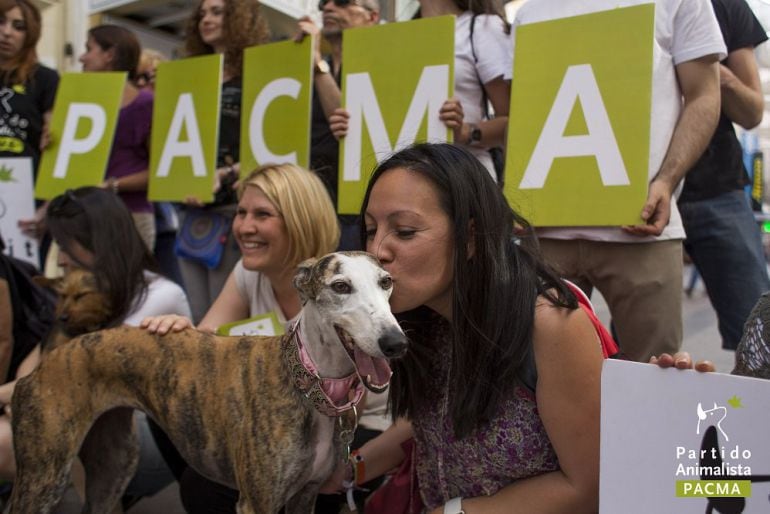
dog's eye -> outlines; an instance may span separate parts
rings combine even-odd
[[[386,276],[382,278],[381,278],[379,282],[380,287],[385,290],[388,290],[392,288],[393,282],[391,277],[390,276]]]
[[[350,294],[352,291],[351,285],[346,282],[342,281],[336,281],[331,284],[332,290],[339,294]]]

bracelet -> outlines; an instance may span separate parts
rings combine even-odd
[[[462,497],[455,497],[445,503],[443,511],[444,514],[466,514],[462,508]]]
[[[109,179],[108,184],[112,192],[117,195],[119,194],[119,179],[113,177]]]
[[[354,484],[359,485],[363,484],[366,480],[365,475],[365,464],[363,456],[359,452],[358,450],[353,450],[350,455],[350,462],[352,466],[353,474],[353,480]]]

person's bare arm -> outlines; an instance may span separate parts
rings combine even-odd
[[[639,236],[660,235],[670,220],[672,196],[677,186],[704,151],[716,127],[720,112],[720,99],[717,55],[714,54],[676,65],[676,71],[684,101],[683,108],[673,133],[668,149],[658,173],[649,185],[648,196],[640,215],[645,223],[624,228],[628,233]]]
[[[149,175],[149,170],[145,169],[135,173],[118,178],[114,177],[110,177],[102,183],[102,187],[118,192],[127,192],[146,191],[148,187]]]
[[[2,385],[0,385],[0,405],[10,405],[11,400],[17,380],[32,373],[39,363],[41,358],[41,350],[40,345],[37,345],[20,364],[16,374],[15,380]]]
[[[482,136],[478,146],[487,147],[506,146],[506,132],[507,128],[511,89],[511,82],[500,76],[484,84],[488,99],[492,105],[495,115],[493,119],[483,121],[477,124]],[[470,136],[471,127],[468,123],[464,123],[459,137],[456,142],[462,143],[468,140]]]
[[[399,418],[391,426],[376,437],[368,441],[358,449],[358,454],[362,457],[365,464],[365,476],[362,483],[381,476],[398,467],[406,457],[400,444],[413,436],[411,423],[405,419]],[[342,491],[348,463],[340,463],[332,474],[321,487],[321,493],[328,494]]]
[[[599,479],[600,374],[603,360],[600,341],[591,322],[581,309],[569,311],[542,302],[537,306],[534,345],[538,379],[536,394],[539,414],[558,459],[560,469],[516,481],[490,496],[462,499],[462,508],[468,514],[495,514],[596,513],[598,509]],[[442,506],[430,514],[441,514]]]
[[[341,104],[341,92],[335,80],[333,70],[327,73],[322,73],[317,70],[317,66],[323,59],[320,50],[320,29],[309,16],[304,16],[298,20],[298,32],[293,39],[298,42],[302,41],[306,37],[311,37],[313,41],[313,66],[314,64],[313,80],[315,88],[315,94],[317,94],[325,116],[328,121],[335,109],[339,108]]]
[[[13,306],[8,283],[5,279],[0,279],[0,378],[4,379],[7,375],[10,364],[13,348]]]
[[[740,48],[728,54],[726,65],[720,65],[720,82],[722,98],[722,110],[729,119],[746,129],[754,128],[761,122],[764,109],[764,102],[756,59],[752,48]]]
[[[239,292],[235,277],[235,271],[233,271],[228,278],[222,290],[198,325],[198,330],[211,333],[215,332],[220,325],[231,322],[247,318],[249,315],[249,306]]]

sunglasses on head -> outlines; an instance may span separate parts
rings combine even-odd
[[[336,7],[346,7],[350,5],[359,6],[365,9],[370,10],[366,6],[362,5],[355,0],[319,0],[318,8],[321,12],[328,1],[332,1]]]

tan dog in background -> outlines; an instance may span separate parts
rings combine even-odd
[[[136,437],[131,428],[131,408],[143,410],[161,426],[188,463],[206,477],[239,490],[239,514],[276,513],[284,506],[287,514],[312,513],[316,494],[343,454],[342,416],[350,413],[351,395],[360,399],[364,385],[379,392],[387,386],[391,374],[385,358],[403,355],[407,341],[388,304],[393,282],[373,256],[360,252],[334,253],[300,266],[294,282],[303,300],[303,309],[292,333],[278,337],[220,337],[191,330],[159,336],[140,329],[126,327],[86,334],[52,351],[35,372],[19,381],[13,399],[17,475],[11,500],[11,513],[42,514],[50,512],[62,494],[72,462],[79,451],[86,473],[86,504],[83,512],[106,513],[117,503],[135,468],[137,459]],[[336,389],[337,402],[325,393]]]
[[[96,278],[91,272],[81,269],[73,269],[64,276],[53,280],[40,276],[33,277],[33,281],[40,286],[49,288],[56,292],[58,297],[56,305],[54,326],[42,346],[42,352],[47,353],[77,336],[102,329],[108,327],[112,314],[108,297],[99,290]]]

